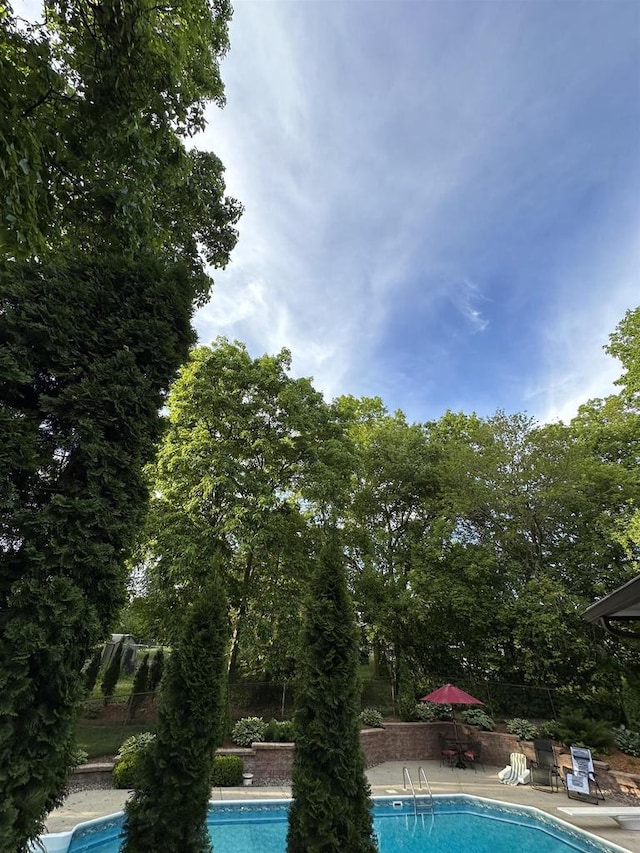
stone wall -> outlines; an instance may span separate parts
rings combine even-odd
[[[361,741],[367,768],[388,761],[419,761],[440,760],[440,736],[453,737],[453,728],[451,722],[415,723],[389,722],[382,728],[361,730]],[[243,758],[244,772],[253,774],[253,785],[285,784],[291,781],[294,745],[278,743],[255,743],[248,749],[235,748],[218,750],[218,754],[234,754]],[[533,743],[520,741],[516,735],[496,732],[485,732],[459,723],[457,728],[458,738],[466,738],[478,744],[482,763],[489,767],[502,768],[508,763],[511,752],[523,752],[530,761],[535,758]],[[602,789],[640,798],[640,776],[611,771],[607,763],[595,761],[594,766]],[[109,775],[112,764],[78,767],[78,774],[94,773],[96,777]],[[570,766],[570,754],[560,753],[558,759],[560,767]]]

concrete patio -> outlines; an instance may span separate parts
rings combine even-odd
[[[565,792],[553,794],[533,789],[530,785],[513,787],[500,784],[496,775],[499,768],[487,766],[485,771],[461,770],[443,767],[436,761],[387,761],[366,771],[374,796],[400,795],[406,793],[403,788],[403,766],[408,768],[417,793],[420,793],[417,782],[419,767],[423,767],[434,794],[450,794],[463,793],[502,801],[508,803],[535,807],[610,842],[631,853],[640,853],[640,833],[621,829],[610,817],[596,817],[578,820],[562,816],[557,807],[569,805]],[[120,790],[87,790],[69,795],[62,806],[50,814],[47,823],[47,832],[60,832],[71,828],[81,821],[116,812],[122,809],[130,792]],[[251,787],[237,788],[217,788],[212,790],[211,799],[227,800],[280,798],[291,796],[290,786]],[[571,805],[581,805],[572,800]]]

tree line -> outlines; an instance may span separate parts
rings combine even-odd
[[[526,414],[498,412],[490,417],[450,412],[429,423],[409,423],[402,412],[390,413],[380,399],[342,397],[327,403],[307,379],[292,378],[288,351],[253,359],[242,344],[220,339],[211,346],[194,349],[167,399],[167,427],[156,458],[147,470],[152,498],[134,559],[139,593],[133,606],[146,629],[166,638],[171,616],[215,555],[223,553],[233,630],[230,676],[286,680],[296,656],[301,603],[309,581],[308,558],[318,524],[330,508],[339,518],[350,585],[365,646],[373,652],[379,672],[391,675],[398,699],[425,684],[448,680],[486,680],[559,688],[568,697],[618,697],[624,679],[634,679],[638,651],[610,639],[600,628],[587,626],[580,615],[588,605],[638,573],[640,550],[638,531],[640,423],[638,380],[640,309],[629,311],[609,340],[608,351],[623,363],[618,394],[585,403],[570,423],[539,424]]]

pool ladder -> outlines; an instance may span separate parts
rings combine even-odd
[[[417,798],[410,772],[407,766],[403,766],[403,786],[405,790],[410,789],[412,793],[414,810],[414,815],[417,816],[418,810]],[[424,769],[421,765],[418,769],[418,777],[419,789],[422,791],[423,781],[429,796],[427,806],[433,814],[434,805],[433,800],[433,795]]]

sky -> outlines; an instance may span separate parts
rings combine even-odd
[[[569,420],[586,400],[611,394],[622,367],[602,349],[626,310],[640,304],[640,0],[286,0],[235,0],[230,52],[221,64],[227,99],[226,109],[209,108],[207,130],[193,141],[199,148],[216,152],[225,165],[228,192],[244,204],[239,240],[227,269],[215,272],[212,300],[194,316],[200,342],[209,345],[219,334],[245,343],[253,357],[289,348],[294,376],[310,376],[329,399],[341,394],[381,397],[391,412],[401,408],[411,422],[437,419],[448,409],[489,416],[497,410],[528,413],[541,421]],[[15,3],[37,18],[40,0]]]
[[[525,411],[542,421],[569,420],[582,402],[614,392],[621,366],[602,349],[626,310],[640,304],[640,1],[496,2],[372,0],[236,0],[230,32],[231,50],[221,65],[227,100],[225,109],[210,108],[208,127],[196,146],[215,151],[225,164],[228,192],[244,204],[239,241],[226,270],[215,272],[213,298],[195,317],[201,343],[210,344],[218,334],[244,342],[253,356],[290,349],[294,376],[310,376],[329,399],[339,394],[380,396],[391,411],[401,408],[412,422],[437,418],[448,409],[487,416],[498,410]]]

